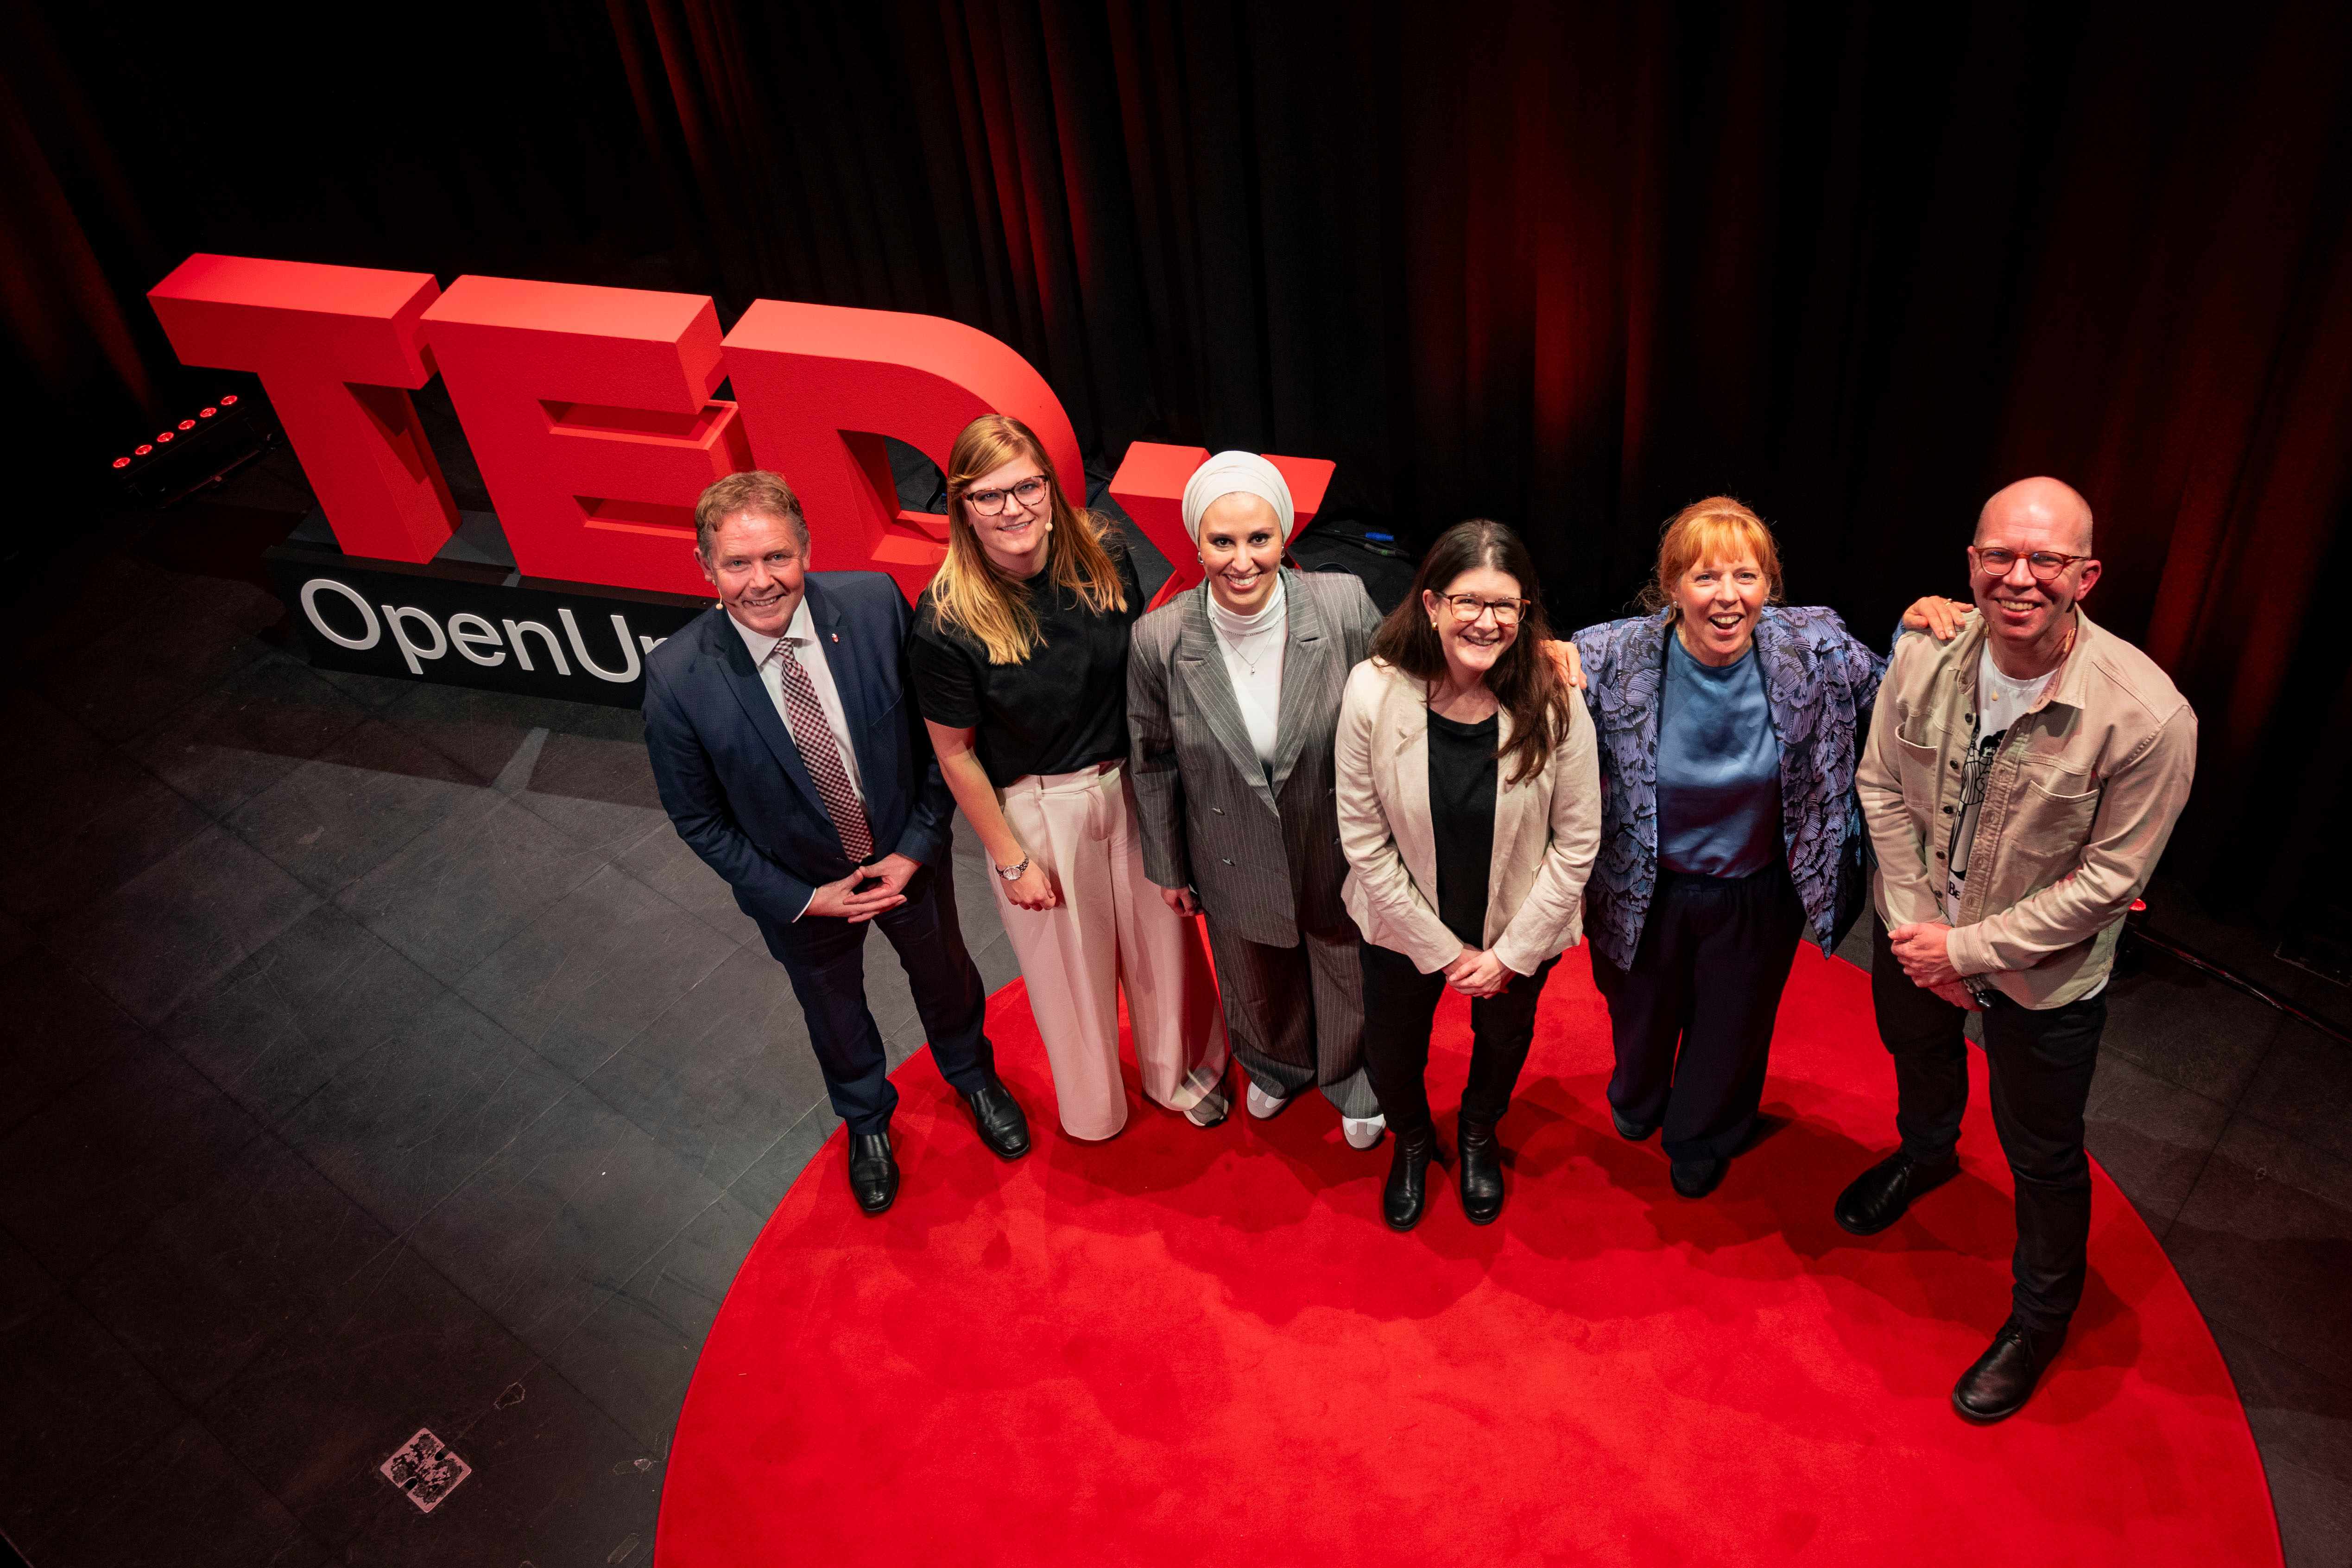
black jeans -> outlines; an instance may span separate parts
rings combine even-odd
[[[2048,1009],[2027,1009],[1996,992],[1982,1016],[1994,1123],[2013,1175],[2018,1237],[2013,1258],[2013,1310],[2026,1327],[2041,1331],[2064,1324],[2079,1303],[2085,1277],[2091,1190],[2084,1138],[2084,1113],[2106,1014],[2105,994]],[[1897,1126],[1905,1153],[1930,1164],[1952,1158],[1967,1099],[1966,1014],[1909,981],[1894,957],[1885,923],[1874,915],[1872,986],[1877,1026],[1894,1058],[1898,1091]]]
[[[905,887],[906,902],[863,923],[812,914],[785,926],[759,922],[770,952],[785,969],[802,1007],[833,1107],[855,1135],[885,1131],[899,1098],[888,1079],[886,1047],[866,1003],[863,949],[868,926],[879,928],[897,952],[938,1068],[950,1085],[965,1095],[982,1086],[992,1068],[992,1047],[982,1030],[986,992],[962,940],[949,858],[919,870]]]
[[[1777,1009],[1805,922],[1805,912],[1781,862],[1736,879],[1660,871],[1631,969],[1620,970],[1594,951],[1594,978],[1609,1006],[1616,1059],[1608,1098],[1619,1114],[1645,1127],[1664,1126],[1663,1150],[1671,1160],[1729,1158],[1752,1132],[1763,1090]]]
[[[1411,1133],[1433,1124],[1424,1081],[1433,1013],[1446,987],[1443,972],[1422,974],[1407,956],[1367,942],[1361,945],[1365,1014],[1363,1049],[1366,1070],[1391,1133]],[[1462,1122],[1490,1126],[1502,1118],[1530,1049],[1538,1002],[1557,958],[1547,960],[1533,975],[1514,977],[1499,995],[1472,1000],[1473,1050],[1460,1112]]]

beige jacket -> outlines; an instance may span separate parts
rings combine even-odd
[[[1460,954],[1463,945],[1438,916],[1434,840],[1428,795],[1427,702],[1423,683],[1376,659],[1356,664],[1345,688],[1335,745],[1339,833],[1350,869],[1341,892],[1346,909],[1368,941],[1409,956],[1424,974],[1441,969]],[[1581,938],[1582,892],[1599,847],[1601,812],[1595,735],[1585,704],[1571,700],[1569,727],[1541,773],[1513,784],[1509,762],[1498,767],[1493,858],[1483,942],[1511,970],[1525,976]],[[1499,742],[1507,745],[1511,721],[1507,710],[1498,724]]]
[[[2043,698],[2011,727],[1989,771],[1948,956],[1962,975],[1982,975],[2024,1007],[2053,1008],[2088,994],[2107,976],[2123,918],[2151,876],[2192,784],[2197,734],[2196,715],[2163,671],[2139,649],[2098,627],[2076,607],[2076,643]],[[1857,769],[1857,788],[1879,865],[1873,883],[1877,910],[1888,925],[1942,921],[1948,838],[1960,808],[1961,769],[1977,724],[1977,679],[1986,632],[1978,616],[1948,645],[1922,634],[1901,637],[1877,697],[1867,746]]]

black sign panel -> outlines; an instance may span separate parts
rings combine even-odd
[[[642,705],[644,658],[654,647],[709,608],[711,601],[525,578],[496,566],[444,562],[420,565],[350,557],[333,551],[288,543],[266,554],[281,597],[303,632],[315,664],[323,668],[635,708]]]

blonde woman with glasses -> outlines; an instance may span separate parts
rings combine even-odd
[[[1069,500],[1042,445],[1018,419],[987,415],[967,426],[951,448],[948,475],[949,554],[918,604],[909,653],[917,695],[947,784],[996,868],[995,894],[1049,1058],[1062,1127],[1073,1139],[1105,1141],[1123,1130],[1129,1110],[1119,1067],[1119,998],[1124,992],[1144,1096],[1206,1128],[1225,1118],[1228,1044],[1214,982],[1195,921],[1170,908],[1146,876],[1128,770],[1127,686],[1130,632],[1145,599],[1124,543],[1107,523]]]

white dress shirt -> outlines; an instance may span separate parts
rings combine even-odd
[[[1207,601],[1209,617],[1223,653],[1227,672],[1253,747],[1270,776],[1276,755],[1283,669],[1286,645],[1286,615],[1283,585],[1278,577],[1268,603],[1254,615],[1239,615],[1222,606],[1211,590]]]
[[[792,643],[793,654],[808,676],[836,743],[847,781],[862,804],[866,801],[856,752],[845,710],[822,644],[815,632],[807,600],[803,595],[781,639],[752,631],[730,614],[730,620],[747,646],[765,688],[790,734],[792,728],[783,696],[781,660],[774,652],[780,641]]]

